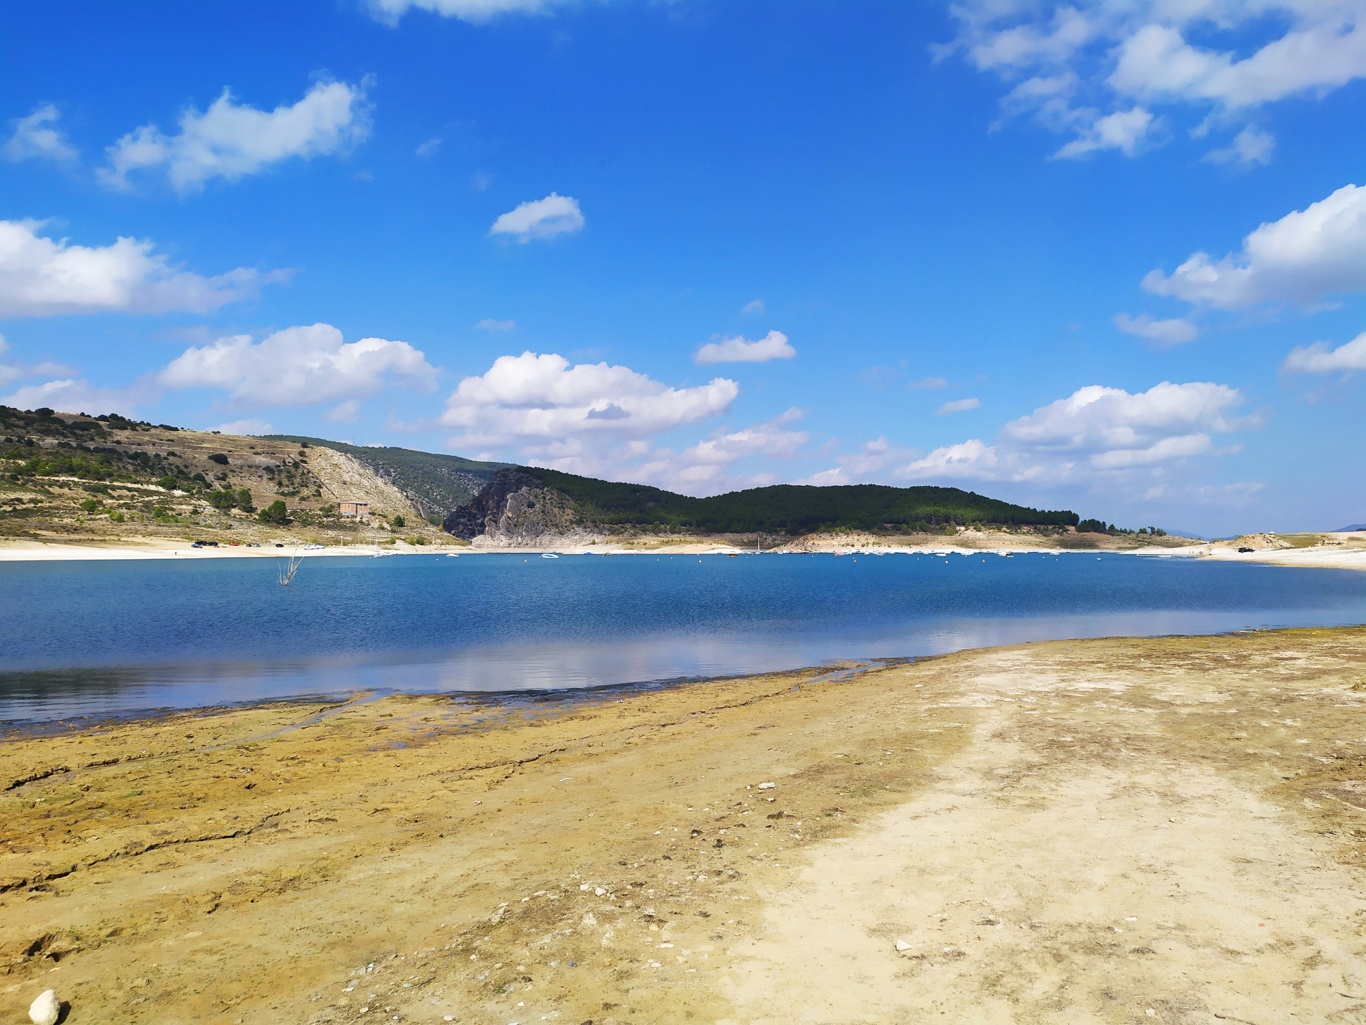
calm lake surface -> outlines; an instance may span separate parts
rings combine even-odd
[[[1199,634],[1261,627],[1366,624],[1366,573],[1115,555],[822,556],[563,556],[555,560],[504,554],[306,559],[290,587],[278,586],[274,559],[0,564],[0,722],[33,721],[375,689],[429,692],[554,691],[802,667],[832,660],[914,656],[1028,640],[1118,635]]]

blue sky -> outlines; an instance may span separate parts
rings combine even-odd
[[[946,3],[672,0],[345,0],[123,5],[10,0],[0,25],[0,401],[210,428],[301,433],[533,463],[704,494],[771,482],[944,484],[1119,522],[1207,532],[1331,528],[1366,518],[1366,0],[962,0]]]

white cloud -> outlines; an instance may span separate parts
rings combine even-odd
[[[0,385],[3,385],[22,376],[21,370],[18,366],[0,363]],[[0,356],[2,356],[8,351],[9,346],[4,336],[0,334]]]
[[[1352,340],[1335,349],[1325,342],[1319,342],[1306,347],[1297,347],[1288,354],[1284,366],[1286,370],[1309,373],[1328,373],[1366,370],[1366,333],[1362,333]]]
[[[89,412],[94,413],[110,411],[131,412],[138,406],[143,395],[141,389],[116,390],[97,387],[83,379],[67,377],[24,386],[12,393],[0,398],[0,404],[22,409],[49,407],[61,412]]]
[[[419,145],[414,152],[416,157],[420,159],[425,159],[435,156],[439,150],[443,142],[442,138],[438,136],[429,138]]]
[[[477,322],[474,327],[479,330],[502,332],[513,330],[517,325],[513,319],[502,320],[486,317]]]
[[[534,14],[543,12],[561,0],[368,0],[368,6],[373,16],[387,24],[394,25],[410,10],[419,10],[442,16],[451,17],[471,23],[484,23],[502,14],[521,13]]]
[[[30,159],[46,160],[67,165],[78,158],[78,152],[59,127],[60,113],[54,104],[42,104],[26,117],[11,122],[13,130],[9,138],[0,149],[0,154],[6,161],[15,162]]]
[[[330,325],[322,323],[280,330],[255,343],[249,335],[224,337],[207,346],[189,348],[159,373],[158,382],[169,388],[215,388],[225,390],[236,404],[255,407],[308,405],[366,396],[393,382],[421,388],[434,387],[436,370],[427,363],[422,352],[403,342],[369,337],[345,344],[340,330]]]
[[[258,418],[247,418],[232,421],[206,428],[207,432],[216,432],[222,434],[246,436],[258,436],[276,433],[274,427],[269,421]]]
[[[913,481],[935,481],[965,479],[988,480],[1005,479],[1019,481],[1032,479],[1044,471],[1042,466],[1031,466],[1021,460],[1003,459],[996,446],[988,446],[979,439],[971,439],[964,442],[941,447],[899,469],[897,476]],[[1006,466],[1008,462],[1017,464],[1014,468]]]
[[[148,172],[162,173],[181,194],[196,191],[216,177],[232,182],[290,159],[307,159],[343,152],[367,138],[371,129],[365,84],[355,86],[342,82],[318,82],[295,104],[266,111],[236,103],[227,89],[202,113],[192,107],[181,113],[178,133],[168,136],[154,125],[145,125],[124,136],[107,150],[108,166],[99,172],[104,183],[119,190],[130,187],[129,174]]]
[[[687,462],[700,464],[725,465],[750,455],[762,455],[769,458],[792,458],[809,439],[808,432],[791,429],[789,425],[803,418],[804,410],[792,408],[773,421],[714,436],[698,443],[683,451],[682,458]]]
[[[937,411],[937,415],[947,415],[962,412],[975,410],[980,408],[980,399],[973,397],[956,400],[952,400],[944,403]]]
[[[761,339],[750,341],[741,336],[705,344],[698,349],[694,357],[696,364],[703,365],[725,362],[765,362],[776,359],[787,359],[795,357],[796,353],[785,334],[774,329]]]
[[[1133,317],[1125,313],[1119,313],[1112,320],[1119,330],[1145,339],[1162,348],[1177,346],[1193,341],[1199,336],[1199,328],[1188,318],[1157,319],[1145,314]]]
[[[1229,146],[1215,149],[1207,153],[1203,159],[1211,162],[1223,164],[1236,164],[1246,167],[1269,164],[1275,147],[1275,140],[1270,134],[1256,126],[1250,125],[1241,130]]]
[[[1330,296],[1366,291],[1366,188],[1348,184],[1302,211],[1293,211],[1277,221],[1262,224],[1243,239],[1242,251],[1214,260],[1204,252],[1195,252],[1169,276],[1155,269],[1143,278],[1143,288],[1154,294],[1179,298],[1191,303],[1226,309],[1239,309],[1272,302],[1292,302],[1310,306]]]
[[[279,274],[262,275],[253,270],[241,268],[209,278],[173,267],[166,256],[154,252],[153,242],[123,237],[105,247],[87,247],[38,235],[42,221],[0,221],[0,317],[10,317],[109,312],[158,313],[173,311],[205,313],[231,302],[255,295],[261,283],[279,279]]]
[[[886,467],[895,463],[913,459],[918,453],[892,444],[882,435],[876,439],[866,442],[857,451],[836,457],[837,466],[816,473],[792,483],[820,486],[843,485],[867,482],[871,478],[881,476]]]
[[[499,216],[490,228],[489,235],[508,235],[516,238],[518,242],[524,244],[533,240],[552,238],[559,235],[576,233],[584,227],[585,221],[576,199],[553,192],[543,199],[521,203],[513,210]]]
[[[687,494],[713,494],[780,482],[775,465],[798,457],[810,436],[796,426],[806,412],[793,407],[770,421],[737,429],[722,429],[681,450],[654,446],[648,438],[585,435],[551,439],[527,439],[521,450],[528,462],[588,476],[648,484]],[[495,453],[488,453],[490,459],[501,458]]]
[[[908,389],[913,390],[937,390],[947,388],[949,384],[948,380],[943,377],[936,376],[924,378],[907,384]]]
[[[48,362],[29,365],[17,363],[0,363],[0,386],[7,385],[14,381],[43,376],[51,378],[73,378],[77,372],[70,367]],[[9,349],[8,341],[0,334],[0,356],[4,355]]]
[[[954,42],[936,49],[940,57],[959,52],[976,68],[999,77],[1008,88],[1001,105],[1007,114],[1031,113],[1050,130],[1078,136],[1057,154],[1071,156],[1111,147],[1131,154],[1148,126],[1135,117],[1123,122],[1111,119],[1139,108],[1149,112],[1189,113],[1197,122],[1212,116],[1219,126],[1243,130],[1227,149],[1214,151],[1247,164],[1267,161],[1271,153],[1271,137],[1257,129],[1247,132],[1249,118],[1258,108],[1294,97],[1319,98],[1366,75],[1366,23],[1359,0],[1095,0],[1082,5],[1069,0],[957,0],[949,8],[959,27]]]
[[[1115,112],[1095,119],[1078,138],[1060,148],[1054,155],[1059,158],[1075,158],[1099,151],[1113,149],[1121,151],[1127,156],[1132,156],[1139,143],[1146,137],[1154,122],[1153,114],[1141,107],[1135,107],[1131,110]]]
[[[667,449],[651,449],[644,442],[625,446],[604,458],[575,460],[576,472],[589,472],[594,475],[626,473],[629,479],[688,494],[711,494],[774,483],[779,479],[771,469],[773,462],[794,459],[809,439],[807,432],[792,427],[805,416],[803,410],[792,408],[770,421],[734,430],[721,431],[678,452]],[[736,465],[755,458],[764,469],[755,473],[737,473]]]
[[[1309,92],[1328,92],[1366,75],[1366,25],[1360,25],[1361,11],[1356,4],[1307,3],[1301,2],[1220,4],[1218,12],[1209,12],[1209,4],[1189,5],[1206,9],[1200,23],[1228,26],[1275,12],[1299,22],[1245,58],[1239,61],[1232,51],[1215,51],[1190,45],[1176,25],[1153,23],[1143,25],[1122,41],[1109,82],[1121,95],[1187,102],[1208,102],[1229,109],[1251,107]]]
[[[361,407],[358,400],[352,399],[340,403],[326,413],[325,418],[330,423],[353,423],[359,420]]]
[[[766,307],[764,301],[760,299],[756,299],[747,303],[742,307],[740,312],[747,315],[760,314],[765,312]]]
[[[562,442],[597,437],[642,438],[727,411],[740,390],[734,381],[719,377],[704,385],[675,389],[625,367],[605,363],[572,365],[559,354],[526,353],[499,357],[485,374],[463,379],[449,398],[441,422],[466,432],[461,444],[487,447],[525,441]]]
[[[1213,452],[1213,435],[1232,432],[1247,423],[1232,415],[1244,399],[1235,388],[1207,382],[1179,384],[1164,382],[1144,392],[1134,394],[1093,384],[1005,425],[998,440],[990,446],[978,438],[939,448],[897,470],[898,477],[913,480],[957,479],[1011,481],[1042,480],[1052,484],[1082,475],[1152,466]]]

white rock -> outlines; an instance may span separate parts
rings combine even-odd
[[[776,788],[776,783],[770,781],[768,782],[763,782],[759,784],[759,790],[768,790]]]
[[[899,952],[903,952],[911,949],[912,945],[904,939],[897,939],[895,945],[896,950]]]
[[[34,1025],[55,1025],[60,1015],[60,1004],[54,989],[49,989],[40,994],[31,1004],[29,1010],[29,1016]]]

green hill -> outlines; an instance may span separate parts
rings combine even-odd
[[[557,526],[715,534],[775,534],[791,536],[826,531],[854,530],[890,534],[932,533],[948,526],[1043,527],[1076,527],[1080,518],[1073,512],[1040,510],[1016,505],[958,489],[928,486],[901,488],[879,485],[829,486],[776,485],[704,498],[689,497],[648,486],[605,481],[536,467],[518,467],[501,471],[479,496],[447,517],[445,529],[467,539],[485,532],[494,523],[521,533],[549,531],[552,524],[536,522],[553,506]],[[512,496],[542,489],[554,493],[550,504],[514,500]]]
[[[1080,518],[1071,511],[1044,511],[1015,505],[955,488],[927,486],[903,488],[879,485],[826,486],[778,485],[740,491],[707,498],[693,498],[646,486],[615,483],[544,469],[525,467],[521,470],[572,498],[585,521],[606,525],[657,525],[708,533],[764,532],[794,534],[843,529],[883,532],[914,532],[954,524],[1075,526]]]

